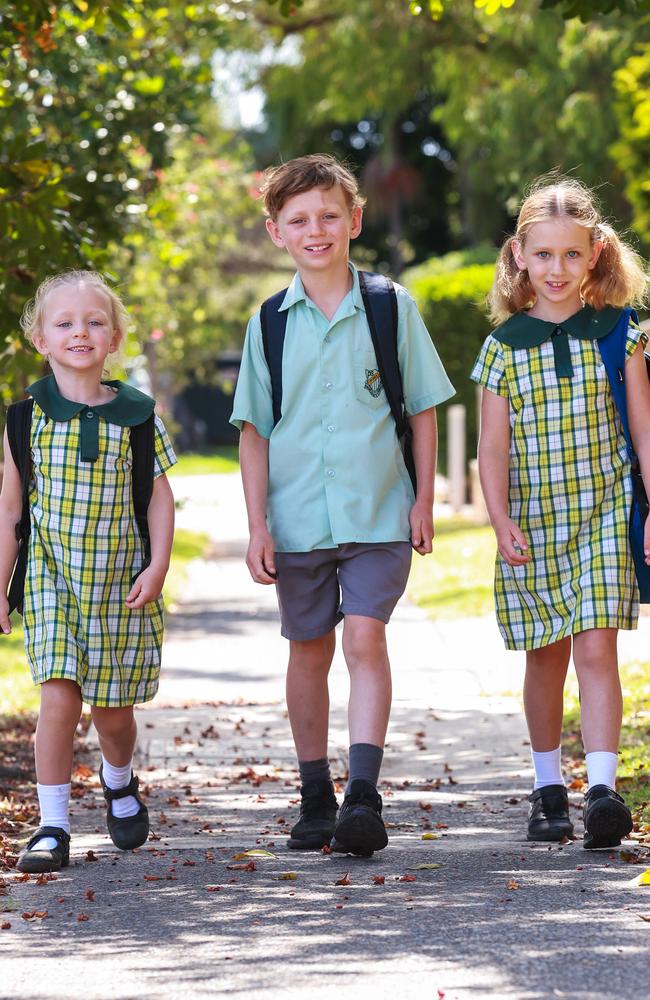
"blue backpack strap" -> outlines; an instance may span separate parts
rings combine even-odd
[[[9,406],[6,419],[7,435],[12,457],[20,476],[22,492],[22,507],[21,518],[16,527],[16,537],[19,544],[18,553],[8,592],[8,598],[10,611],[16,609],[22,614],[23,605],[24,585],[26,575],[29,538],[31,531],[31,523],[29,501],[29,488],[31,476],[31,459],[30,442],[33,407],[33,399],[31,397]]]
[[[626,396],[626,383],[625,374],[627,333],[630,319],[638,323],[637,315],[633,309],[626,309],[612,331],[598,342],[602,358],[609,380],[613,398],[618,411],[630,461],[633,492],[630,512],[629,531],[630,542],[640,594],[640,603],[650,603],[650,568],[645,564],[644,541],[644,532],[645,522],[648,515],[648,499],[641,475],[639,462],[634,450],[629,427]],[[646,354],[646,365],[650,379],[650,369]]]
[[[412,434],[409,422],[405,414],[402,382],[398,356],[397,343],[398,313],[395,289],[392,281],[382,275],[359,270],[359,284],[372,341],[385,393],[395,422],[397,435],[402,445],[404,460],[415,492],[418,492],[412,448]]]
[[[263,348],[270,374],[271,382],[273,417],[274,426],[280,421],[282,413],[282,359],[288,312],[279,310],[288,289],[284,289],[270,297],[262,303],[260,314]]]

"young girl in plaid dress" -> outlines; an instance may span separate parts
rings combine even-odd
[[[147,514],[151,549],[151,562],[144,567],[144,548],[135,519],[132,501],[130,429],[148,421],[155,401],[124,383],[101,380],[108,356],[117,351],[126,333],[127,315],[119,298],[96,273],[77,270],[44,281],[23,315],[23,329],[38,351],[46,357],[53,373],[28,388],[34,400],[30,433],[32,476],[29,495],[31,522],[24,600],[25,646],[34,682],[40,685],[40,711],[34,742],[41,824],[19,856],[17,868],[25,872],[53,871],[68,864],[70,839],[69,802],[74,736],[84,701],[89,702],[102,753],[100,777],[106,800],[108,832],[117,847],[127,850],[143,845],[148,836],[150,822],[131,766],[136,734],[133,705],[152,699],[157,691],[163,630],[162,586],[168,568],[173,534],[174,502],[165,472],[176,460],[162,421],[154,419],[154,487]],[[11,632],[7,589],[17,552],[14,528],[20,519],[22,496],[20,479],[5,432],[3,485],[0,497],[0,629]]]
[[[495,581],[497,619],[507,648],[527,650],[524,701],[535,773],[528,820],[528,839],[556,841],[573,834],[560,759],[564,685],[571,651],[580,687],[582,728],[588,778],[583,814],[585,848],[614,847],[632,828],[631,813],[615,789],[622,700],[617,661],[617,630],[637,628],[639,597],[628,533],[632,486],[626,445],[597,341],[626,319],[622,307],[644,301],[647,281],[640,259],[599,216],[592,193],[575,180],[556,179],[539,181],[521,206],[516,232],[503,246],[490,299],[493,319],[499,324],[483,345],[471,377],[483,387],[479,457],[481,483],[498,547]],[[626,335],[626,384],[630,429],[646,482],[650,482],[650,390],[643,353],[644,333],[630,321]],[[646,562],[650,562],[650,518],[644,536]]]

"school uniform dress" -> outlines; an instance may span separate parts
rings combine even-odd
[[[260,435],[269,440],[268,524],[278,552],[307,552],[346,544],[408,541],[410,536],[409,513],[415,498],[396,433],[395,424],[381,380],[361,294],[357,270],[351,263],[352,286],[330,321],[307,296],[298,273],[294,276],[280,308],[288,313],[282,361],[282,417],[274,427],[270,376],[263,348],[259,311],[249,321],[231,421],[240,431],[245,421],[253,424]],[[407,415],[414,415],[447,400],[454,392],[413,299],[405,289],[396,284],[398,314],[397,345]]]
[[[92,408],[61,397],[53,375],[28,388],[34,399],[31,436],[33,478],[30,491],[31,525],[24,599],[25,648],[35,684],[57,678],[76,681],[87,704],[105,707],[127,706],[153,699],[158,686],[163,630],[163,602],[161,597],[139,609],[129,609],[124,601],[143,562],[143,545],[135,519],[132,500],[130,427],[145,422],[153,411],[154,400],[122,382],[108,382],[115,392],[115,400]],[[177,460],[162,422],[155,417],[154,477],[161,475]]]
[[[510,422],[509,517],[522,528],[529,545],[530,563],[511,567],[497,554],[495,577],[495,597],[498,624],[507,648],[528,650],[542,647],[591,628],[636,628],[638,616],[638,591],[628,533],[632,483],[625,441],[597,341],[612,329],[621,311],[609,308],[597,312],[587,306],[559,326],[518,313],[486,338],[470,377],[486,389],[508,398]],[[630,323],[626,343],[626,357],[631,355],[645,335]]]

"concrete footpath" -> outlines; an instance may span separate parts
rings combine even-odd
[[[162,684],[155,702],[138,712],[140,737],[138,767],[152,815],[152,838],[145,848],[125,855],[115,851],[105,832],[104,807],[95,773],[76,773],[71,866],[49,882],[5,876],[0,905],[0,950],[0,997],[22,1000],[84,996],[84,1000],[206,998],[353,998],[447,1000],[649,997],[650,890],[631,885],[640,869],[621,858],[620,851],[584,853],[580,840],[562,845],[531,845],[524,838],[531,774],[525,729],[518,705],[522,657],[505,653],[492,618],[433,623],[406,601],[400,604],[388,635],[396,690],[381,787],[390,846],[370,859],[286,851],[285,840],[298,811],[297,775],[282,692],[287,646],[279,636],[274,592],[251,583],[242,558],[245,533],[237,478],[172,480],[177,497],[192,496],[179,511],[179,524],[211,533],[214,558],[195,563],[181,604],[169,618]],[[330,757],[342,794],[347,744],[345,666],[337,653],[331,684],[332,718]],[[650,648],[649,619],[638,634],[623,637],[622,658],[643,658]],[[579,792],[572,793],[576,832],[581,835]]]

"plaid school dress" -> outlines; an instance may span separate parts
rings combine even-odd
[[[130,426],[144,422],[153,410],[154,401],[124,383],[109,382],[116,392],[116,400],[93,408],[63,399],[52,376],[29,387],[34,399],[31,433],[33,479],[30,492],[31,526],[24,600],[25,646],[34,684],[57,678],[70,679],[79,685],[84,702],[101,707],[123,707],[152,699],[157,691],[163,633],[163,597],[138,609],[129,609],[124,601],[143,562],[143,546],[132,508]],[[177,461],[162,421],[155,417],[154,477],[163,473]],[[82,456],[95,453],[95,461]]]
[[[636,628],[639,609],[638,592],[628,533],[631,486],[625,441],[596,339],[611,329],[602,316],[586,307],[559,328],[519,313],[509,321],[531,346],[513,347],[499,339],[501,327],[486,339],[470,377],[486,389],[508,398],[510,422],[509,517],[520,526],[528,541],[530,562],[512,568],[497,554],[495,573],[495,599],[498,624],[507,649],[530,650],[546,646],[570,635],[593,628]],[[630,324],[625,351],[629,358],[645,334]],[[601,329],[593,325],[594,317],[600,317]]]

